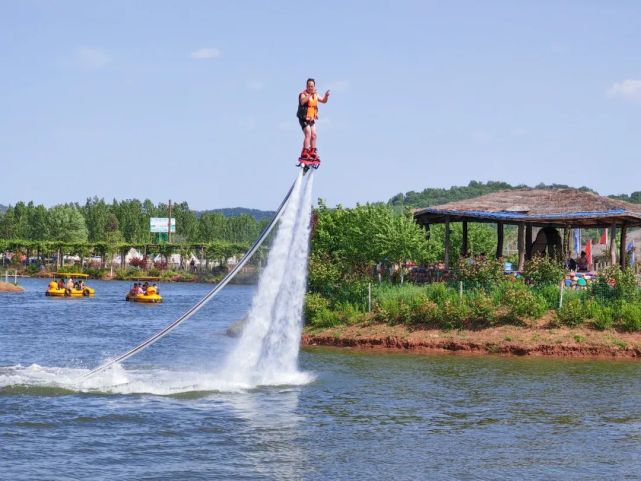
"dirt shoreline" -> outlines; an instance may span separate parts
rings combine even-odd
[[[17,286],[12,283],[4,282],[5,281],[0,281],[0,292],[23,292],[24,288],[20,286]]]
[[[555,328],[536,326],[524,327],[502,326],[478,330],[457,330],[447,331],[397,325],[374,324],[364,325],[341,326],[327,329],[306,328],[300,342],[304,346],[329,346],[361,350],[378,351],[401,351],[415,353],[454,353],[526,356],[539,356],[585,358],[628,358],[641,359],[641,333],[618,332],[613,330],[599,331],[585,327],[575,328]]]

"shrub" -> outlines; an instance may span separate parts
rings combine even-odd
[[[617,266],[610,266],[602,271],[598,277],[592,283],[590,287],[591,294],[600,302],[624,301],[631,302],[641,299],[641,293],[635,273],[629,268],[621,269]]]
[[[621,326],[624,329],[628,331],[641,331],[641,303],[626,303],[622,305],[619,313]]]
[[[586,313],[583,304],[579,298],[572,298],[565,301],[560,309],[556,313],[557,318],[560,323],[569,326],[577,326],[583,323],[586,316]]]
[[[411,323],[415,321],[417,312],[421,304],[427,300],[424,289],[420,287],[409,285],[403,286],[382,286],[375,290],[375,318],[383,322],[398,323]]]
[[[548,309],[557,309],[559,305],[560,297],[560,289],[559,285],[551,284],[545,284],[536,288],[537,294],[541,296],[544,300]]]
[[[334,311],[337,317],[341,324],[346,324],[348,325],[357,323],[364,319],[364,312],[357,307],[349,303],[342,303],[335,307]]]
[[[440,310],[440,315],[441,327],[448,329],[460,329],[465,327],[465,322],[469,320],[471,312],[464,300],[457,297],[445,300]]]
[[[429,325],[438,326],[440,325],[440,321],[439,317],[440,310],[438,305],[434,302],[428,299],[427,299],[417,307],[413,313],[413,323],[421,323]]]
[[[162,280],[169,281],[174,281],[179,275],[178,273],[172,270],[165,270],[160,273],[160,277]]]
[[[380,284],[382,285],[375,286],[373,292],[373,298],[376,303],[383,303],[391,301],[397,302],[401,300],[408,304],[417,305],[427,298],[427,290],[423,287],[410,284],[399,285],[385,284]]]
[[[164,261],[155,261],[153,265],[154,265],[154,269],[161,271],[167,269],[167,262],[163,260]]]
[[[139,271],[131,269],[123,269],[119,268],[121,269],[116,269],[114,272],[114,277],[119,280],[127,280],[131,278],[132,276],[136,276],[139,275]]]
[[[41,271],[41,266],[37,264],[30,264],[26,267],[26,271],[31,275],[35,274]]]
[[[559,285],[564,276],[564,270],[560,262],[550,257],[544,257],[536,256],[525,263],[523,274],[530,283],[536,286],[540,287],[548,285]]]
[[[174,282],[193,282],[195,278],[195,277],[192,273],[186,272],[182,272],[180,273],[174,273],[174,275],[170,276],[169,279]],[[163,275],[162,278],[167,278],[168,276]]]
[[[592,302],[590,307],[588,310],[590,311],[588,315],[592,320],[592,324],[595,329],[602,330],[608,329],[612,327],[614,323],[615,319],[615,311],[613,307],[599,304],[595,302]]]
[[[134,257],[130,259],[129,264],[131,266],[140,269],[145,269],[147,264],[147,260],[144,258]]]
[[[501,304],[507,308],[505,315],[504,320],[509,321],[514,321],[526,317],[535,318],[539,318],[546,312],[547,308],[546,300],[520,281],[514,282],[503,282],[498,288],[498,295]]]
[[[337,303],[347,302],[359,306],[365,305],[367,299],[368,285],[371,280],[369,276],[369,269],[364,268],[362,272],[356,269],[346,270],[344,263],[337,255],[326,253],[320,253],[314,250],[310,255],[309,268],[308,288],[310,292],[318,293]]]
[[[458,298],[458,294],[455,289],[452,288],[443,283],[433,283],[427,285],[424,292],[427,298],[438,305],[442,305],[446,300]]]
[[[109,269],[93,268],[90,267],[85,269],[85,273],[89,275],[92,278],[100,279],[105,276],[108,271],[109,273]]]
[[[315,293],[307,293],[305,299],[304,312],[306,323],[316,327],[333,327],[339,323],[338,317],[334,314],[330,308],[330,304],[328,300],[319,294]]]
[[[469,259],[461,258],[458,263],[456,270],[456,279],[463,282],[466,289],[473,288],[481,288],[489,290],[495,285],[503,280],[504,276],[504,266],[502,260],[494,259],[481,260],[479,259]]]
[[[79,264],[66,264],[62,266],[61,265],[60,272],[77,273],[82,273],[83,271],[82,266]]]
[[[359,279],[358,280],[348,281],[342,283],[335,288],[333,298],[337,302],[347,302],[356,305],[362,306],[366,304],[368,297],[368,286],[369,282],[367,280]]]
[[[483,291],[476,291],[467,295],[467,301],[470,311],[470,320],[481,325],[493,325],[499,316],[497,311],[498,307],[490,295],[489,295]]]

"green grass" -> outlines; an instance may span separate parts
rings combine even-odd
[[[357,302],[335,301],[317,293],[308,294],[306,299],[305,314],[308,325],[316,327],[332,327],[371,321],[393,324],[419,325],[444,329],[475,329],[501,324],[523,325],[540,318],[551,309],[555,311],[555,324],[573,327],[586,325],[598,330],[615,329],[641,332],[641,297],[631,296],[629,287],[619,298],[612,296],[595,296],[591,290],[563,290],[563,306],[559,309],[560,287],[549,284],[539,288],[529,286],[518,280],[497,282],[491,289],[465,289],[461,295],[458,289],[445,283],[436,283],[424,285],[386,283],[372,286],[372,311],[367,313],[367,297]]]

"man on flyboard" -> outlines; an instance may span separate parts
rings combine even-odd
[[[312,167],[317,169],[320,164],[320,159],[317,153],[316,142],[316,129],[315,122],[318,117],[318,103],[327,103],[330,93],[328,89],[321,98],[317,93],[314,79],[309,78],[306,83],[306,89],[299,94],[299,101],[297,115],[299,122],[304,134],[304,142],[298,165],[307,168]]]

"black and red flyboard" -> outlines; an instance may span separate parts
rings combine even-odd
[[[304,159],[306,160],[300,159],[298,161],[297,167],[301,167],[306,171],[311,168],[316,169],[320,166],[320,160]]]
[[[297,167],[302,167],[306,173],[310,168],[317,169],[320,165],[320,159],[317,155],[309,156],[303,154],[298,158],[298,162]]]

